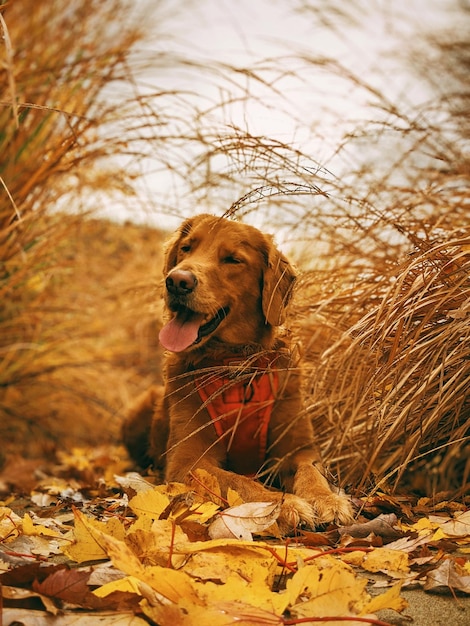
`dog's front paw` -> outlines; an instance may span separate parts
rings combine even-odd
[[[281,535],[288,535],[301,526],[305,526],[312,528],[315,526],[316,518],[314,507],[305,500],[293,494],[284,494],[281,503],[281,510],[277,522]]]
[[[338,494],[331,493],[319,496],[312,500],[312,506],[314,510],[317,524],[322,523],[334,522],[341,525],[351,524],[353,521],[353,511],[351,503],[346,496]]]

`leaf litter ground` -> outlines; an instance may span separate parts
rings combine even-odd
[[[178,484],[163,484],[157,476],[129,473],[127,457],[121,448],[77,449],[46,465],[11,458],[0,477],[0,581],[3,616],[0,626],[14,623],[76,625],[113,624],[138,626],[146,624],[194,626],[206,623],[212,626],[240,625],[339,624],[384,624],[383,611],[396,616],[408,608],[403,592],[414,587],[430,594],[448,594],[462,608],[470,591],[470,512],[467,501],[405,497],[379,493],[355,501],[358,522],[344,529],[332,526],[314,531],[300,529],[290,538],[279,537],[276,524],[278,506],[268,503],[243,503],[235,491],[222,500],[215,478],[201,471],[194,475],[193,488]]]

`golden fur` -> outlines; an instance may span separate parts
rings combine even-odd
[[[218,479],[223,496],[229,487],[237,491],[245,501],[282,501],[279,526],[286,533],[300,523],[310,526],[331,521],[348,523],[353,514],[348,499],[332,491],[324,476],[310,421],[303,409],[299,366],[295,350],[285,332],[280,327],[285,320],[285,311],[295,280],[295,272],[287,260],[274,246],[271,238],[253,227],[230,220],[203,214],[184,222],[167,245],[164,272],[166,279],[165,303],[170,322],[161,333],[162,344],[171,346],[166,355],[164,387],[154,387],[136,402],[123,427],[123,437],[133,458],[142,464],[150,462],[165,469],[166,480],[191,483],[194,470],[202,467]],[[258,480],[232,472],[227,465],[226,445],[218,439],[206,409],[194,386],[199,372],[209,374],[232,358],[238,364],[245,358],[247,370],[238,365],[236,371],[242,377],[259,354],[275,355],[279,382],[269,425],[266,462],[260,469],[260,475],[276,481],[281,490],[269,489]],[[198,324],[200,328],[195,342],[185,345],[192,340]]]

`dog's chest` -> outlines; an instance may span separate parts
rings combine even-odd
[[[266,458],[269,424],[279,385],[278,371],[271,367],[271,363],[266,356],[247,366],[228,361],[221,367],[209,368],[194,374],[194,380],[198,394],[211,419],[218,439],[225,445],[226,453],[227,469],[243,475],[255,475],[261,468]]]

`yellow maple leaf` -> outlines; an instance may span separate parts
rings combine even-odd
[[[129,506],[137,516],[153,520],[157,519],[168,506],[170,501],[169,497],[158,489],[154,489],[143,492],[141,492],[134,496],[129,502]]]
[[[125,534],[125,530],[123,526],[117,518],[111,518],[108,522],[103,522],[88,518],[84,514],[75,509],[74,514],[75,523],[74,530],[75,542],[63,549],[64,553],[73,560],[80,563],[88,561],[102,560],[107,558],[107,553],[104,547],[100,543],[98,537],[92,530],[105,531],[110,535],[114,535],[118,538],[124,538]]]
[[[130,500],[129,506],[143,523],[145,519],[156,520],[163,514],[170,519],[177,519],[181,516],[186,520],[196,521],[200,523],[204,523],[215,515],[219,509],[219,505],[211,501],[205,500],[192,491],[185,485],[177,483],[170,483],[170,484],[156,486],[154,489],[139,493]]]
[[[30,516],[26,513],[23,518],[22,523],[22,530],[24,535],[33,536],[60,537],[63,535],[60,532],[40,524],[33,523],[33,521]]]
[[[219,511],[220,507],[219,505],[211,501],[205,501],[199,498],[196,498],[186,511],[184,518],[187,521],[195,521],[202,524],[206,522],[213,517]]]
[[[217,478],[212,474],[201,468],[197,468],[191,474],[191,483],[190,481],[191,489],[193,490],[206,500],[212,500],[218,505],[222,504],[224,500],[221,496],[221,490]]]
[[[340,555],[341,560],[346,563],[353,566],[358,567],[362,566],[363,561],[365,557],[366,551],[356,550],[354,551],[345,553]]]
[[[100,598],[104,598],[114,592],[123,592],[132,593],[137,595],[141,595],[138,578],[131,576],[126,576],[117,580],[111,581],[93,590],[93,594]]]
[[[287,583],[287,592],[289,596],[289,611],[295,617],[311,617],[354,616],[359,614],[366,603],[370,601],[370,597],[366,592],[367,579],[357,577],[352,569],[346,564],[340,561],[325,562],[321,564],[315,561],[299,569]]]
[[[114,566],[130,576],[134,577],[147,585],[165,599],[175,603],[184,598],[195,604],[201,604],[195,585],[190,577],[185,572],[159,566],[145,566],[131,549],[124,541],[101,530],[92,521],[83,516],[82,523],[87,529],[97,544],[111,560]]]
[[[429,518],[423,517],[413,524],[409,524],[399,523],[398,525],[402,530],[407,531],[411,530],[420,533],[424,531],[429,531],[437,529],[440,526],[435,522],[431,521]]]
[[[216,540],[204,542],[197,542],[197,547],[193,548],[195,544],[174,545],[174,554],[186,555],[185,571],[196,579],[205,580],[215,580],[225,583],[234,573],[246,582],[255,585],[263,585],[271,588],[277,568],[278,562],[269,551],[258,548],[253,542],[239,542],[235,540]]]
[[[244,503],[244,501],[241,497],[238,492],[229,487],[227,490],[227,494],[226,499],[229,507],[232,507],[240,505]]]
[[[399,550],[393,550],[386,548],[378,548],[370,552],[366,553],[362,561],[361,566],[366,570],[372,572],[386,571],[387,573],[391,573],[395,572],[400,573],[409,573],[409,559],[407,553]]]
[[[183,531],[180,526],[169,520],[155,520],[149,529],[145,530],[132,526],[130,531],[126,537],[126,543],[138,557],[143,562],[150,565],[172,566],[177,569],[181,567],[187,559],[186,555],[179,555],[174,553],[174,546],[188,541],[188,537]]]
[[[151,619],[153,623],[165,625],[192,626],[201,626],[201,624],[209,624],[213,626],[251,626],[255,625],[262,626],[281,626],[284,622],[282,618],[271,612],[247,604],[240,600],[229,602],[212,602],[206,606],[187,605],[184,601],[177,605],[169,604],[161,604],[154,606],[144,598],[140,605],[145,615]]]
[[[377,611],[385,609],[391,609],[400,612],[407,608],[408,602],[403,598],[400,595],[402,583],[401,582],[390,587],[387,591],[372,598],[362,609],[361,615],[370,614],[375,614]]]
[[[261,580],[262,575],[255,578],[255,581],[246,580],[241,576],[233,573],[226,579],[225,584],[220,584],[209,581],[203,584],[199,585],[198,590],[199,596],[203,599],[205,604],[209,606],[213,603],[227,602],[234,603],[243,603],[245,607],[249,606],[269,612],[276,615],[282,615],[287,607],[287,599],[284,594],[272,591],[271,587]]]
[[[20,533],[21,522],[21,518],[8,507],[0,507],[0,541],[8,540],[16,538]]]

